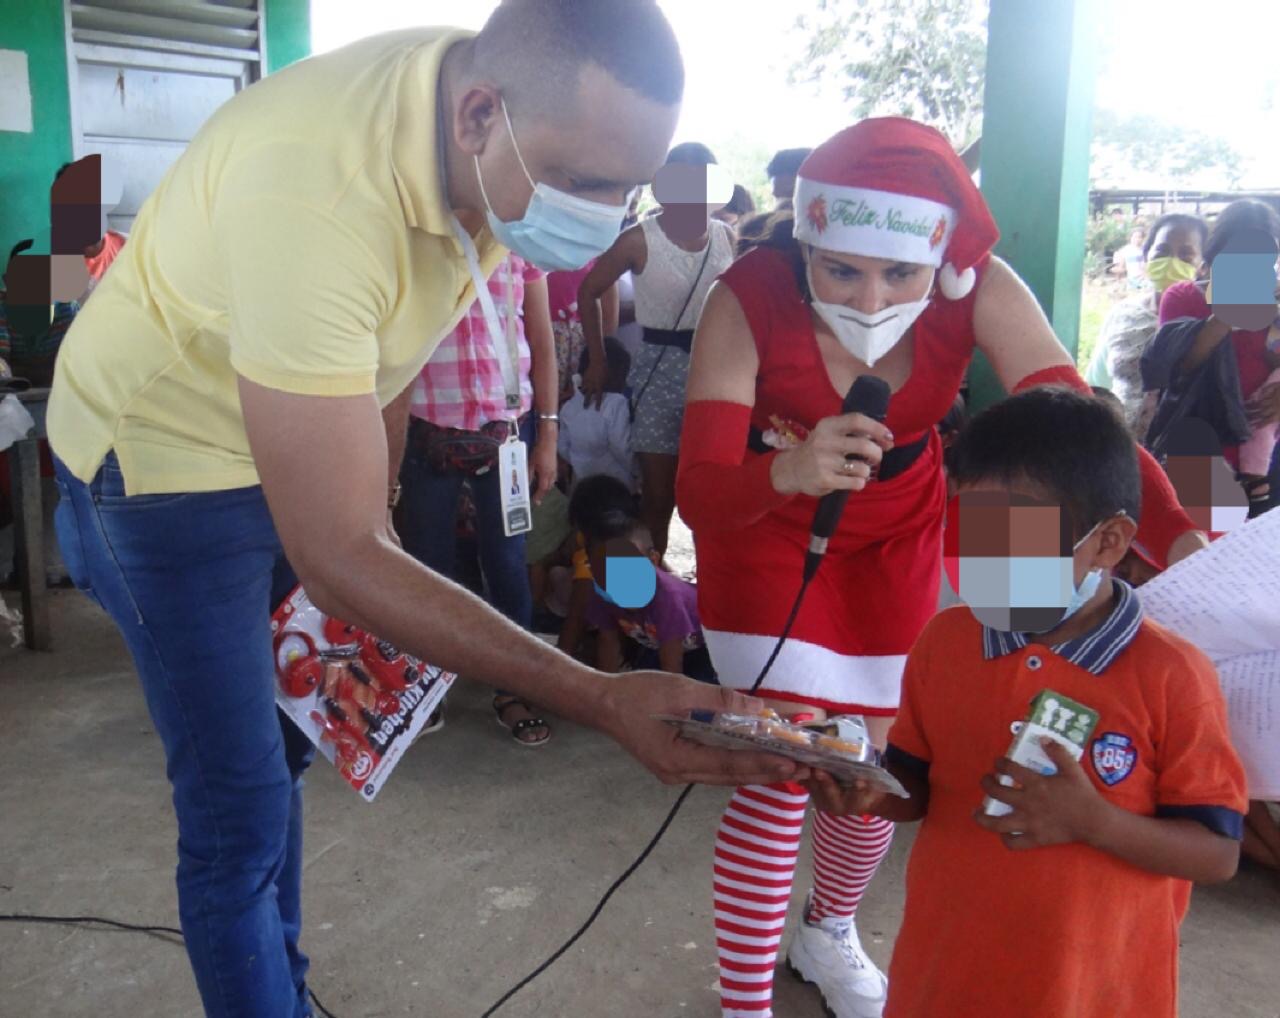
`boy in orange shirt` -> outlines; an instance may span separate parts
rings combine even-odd
[[[1132,444],[1119,417],[1105,404],[1071,391],[1040,388],[1013,397],[978,416],[952,449],[956,491],[946,519],[948,568],[965,604],[942,612],[927,625],[906,663],[900,713],[888,739],[887,764],[912,794],[908,801],[859,788],[843,793],[825,776],[814,782],[819,804],[832,811],[873,813],[896,821],[923,820],[909,864],[905,913],[890,968],[885,1018],[1027,1018],[1173,1018],[1177,1010],[1178,926],[1188,907],[1191,883],[1225,881],[1235,873],[1246,801],[1242,768],[1229,742],[1224,703],[1213,666],[1197,649],[1143,616],[1136,594],[1108,571],[1123,559],[1135,530],[1141,484]],[[1100,717],[1079,761],[1053,741],[1043,745],[1057,773],[1038,774],[1004,758],[1033,698],[1046,688],[1097,711]],[[1012,808],[1003,817],[984,813],[984,795]]]

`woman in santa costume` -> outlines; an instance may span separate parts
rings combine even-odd
[[[853,492],[794,627],[759,692],[782,713],[862,714],[880,745],[897,708],[904,657],[937,605],[945,490],[937,423],[949,412],[976,348],[987,355],[1007,390],[1062,383],[1089,392],[1030,292],[1005,262],[989,254],[999,235],[988,208],[959,158],[939,132],[905,118],[864,120],[825,142],[801,166],[793,217],[723,274],[708,297],[693,346],[678,486],[679,510],[696,537],[700,613],[716,669],[724,684],[749,688],[775,646],[796,595],[818,497],[839,489]],[[739,788],[728,806],[716,840],[714,892],[725,1018],[766,1018],[771,1015],[772,975],[786,916],[808,794],[800,785]],[[872,1018],[881,1014],[887,981],[861,947],[853,921],[859,900],[890,844],[888,821],[816,814],[813,889],[787,958],[800,977],[817,984],[836,1018]],[[1205,544],[1154,460],[1141,453],[1144,484],[1140,541],[1164,561],[1174,561]],[[842,400],[855,378],[868,372],[885,380],[893,393],[884,425],[860,415],[840,416]]]

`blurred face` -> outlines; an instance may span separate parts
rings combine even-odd
[[[1141,247],[1145,240],[1145,234],[1140,230],[1134,230],[1130,235],[1129,240],[1130,244],[1134,246]]]
[[[718,220],[735,229],[741,217],[737,213],[729,211],[724,208],[712,214],[712,218]]]
[[[1163,227],[1156,233],[1147,256],[1148,260],[1166,257],[1175,257],[1199,269],[1202,261],[1202,251],[1201,236],[1199,232],[1184,226],[1172,225]]]
[[[793,199],[795,190],[796,178],[796,174],[787,174],[773,178],[773,195],[776,200],[789,200]]]
[[[930,293],[935,273],[931,266],[853,255],[810,247],[809,258],[814,296],[821,301],[833,304],[842,304],[865,316],[872,316],[888,307],[922,300]]]
[[[637,531],[629,538],[617,538],[595,544],[587,550],[595,587],[604,599],[624,609],[638,609],[650,603],[656,590],[656,567],[658,556],[646,531]]]
[[[1089,573],[1110,568],[1120,559],[1128,545],[1128,521],[1106,520],[1077,541],[1073,537],[1067,511],[1030,483],[1014,487],[992,482],[960,486],[948,505],[944,535],[944,563],[953,587],[981,622],[1000,630],[1046,632],[1059,624],[1070,601]]]

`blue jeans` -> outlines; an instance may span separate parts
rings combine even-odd
[[[301,925],[302,775],[314,755],[309,741],[275,709],[274,663],[269,618],[281,548],[260,487],[205,493],[126,497],[115,455],[110,455],[91,483],[83,483],[54,459],[60,497],[54,521],[63,556],[74,583],[106,610],[122,633],[139,674],[149,712],[164,749],[178,827],[177,891],[181,926],[205,1011],[212,1018],[310,1018],[305,978],[309,962],[297,947]]]
[[[468,478],[459,472],[437,472],[416,449],[412,429],[401,472],[403,522],[400,537],[405,550],[425,566],[457,582],[456,555],[456,519],[463,485],[468,479],[477,512],[476,526],[478,549],[488,602],[497,610],[526,630],[532,622],[532,600],[525,558],[525,535],[505,536],[502,518],[499,471],[495,468],[478,477]],[[535,437],[532,417],[522,427],[520,437],[531,447]]]

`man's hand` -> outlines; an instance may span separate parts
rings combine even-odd
[[[549,426],[543,428],[529,455],[529,468],[533,479],[534,489],[532,500],[534,504],[541,504],[543,498],[556,481],[558,469],[556,430]]]
[[[1012,778],[1017,784],[1015,788],[1001,784],[994,773],[986,776],[981,781],[982,790],[989,796],[1012,807],[1014,812],[998,817],[989,816],[979,808],[974,819],[983,828],[999,835],[1007,848],[1016,851],[1069,843],[1094,844],[1112,807],[1099,793],[1078,761],[1056,741],[1045,739],[1042,744],[1046,754],[1059,770],[1053,775],[1041,775],[1006,758],[996,761],[995,772]]]
[[[695,709],[741,713],[759,712],[762,703],[726,687],[714,687],[666,672],[635,672],[611,679],[604,700],[604,715],[597,726],[624,747],[662,781],[669,784],[700,783],[731,786],[808,780],[810,769],[786,758],[766,753],[713,749],[681,739],[676,729],[663,722],[652,720],[655,714],[681,715]]]

